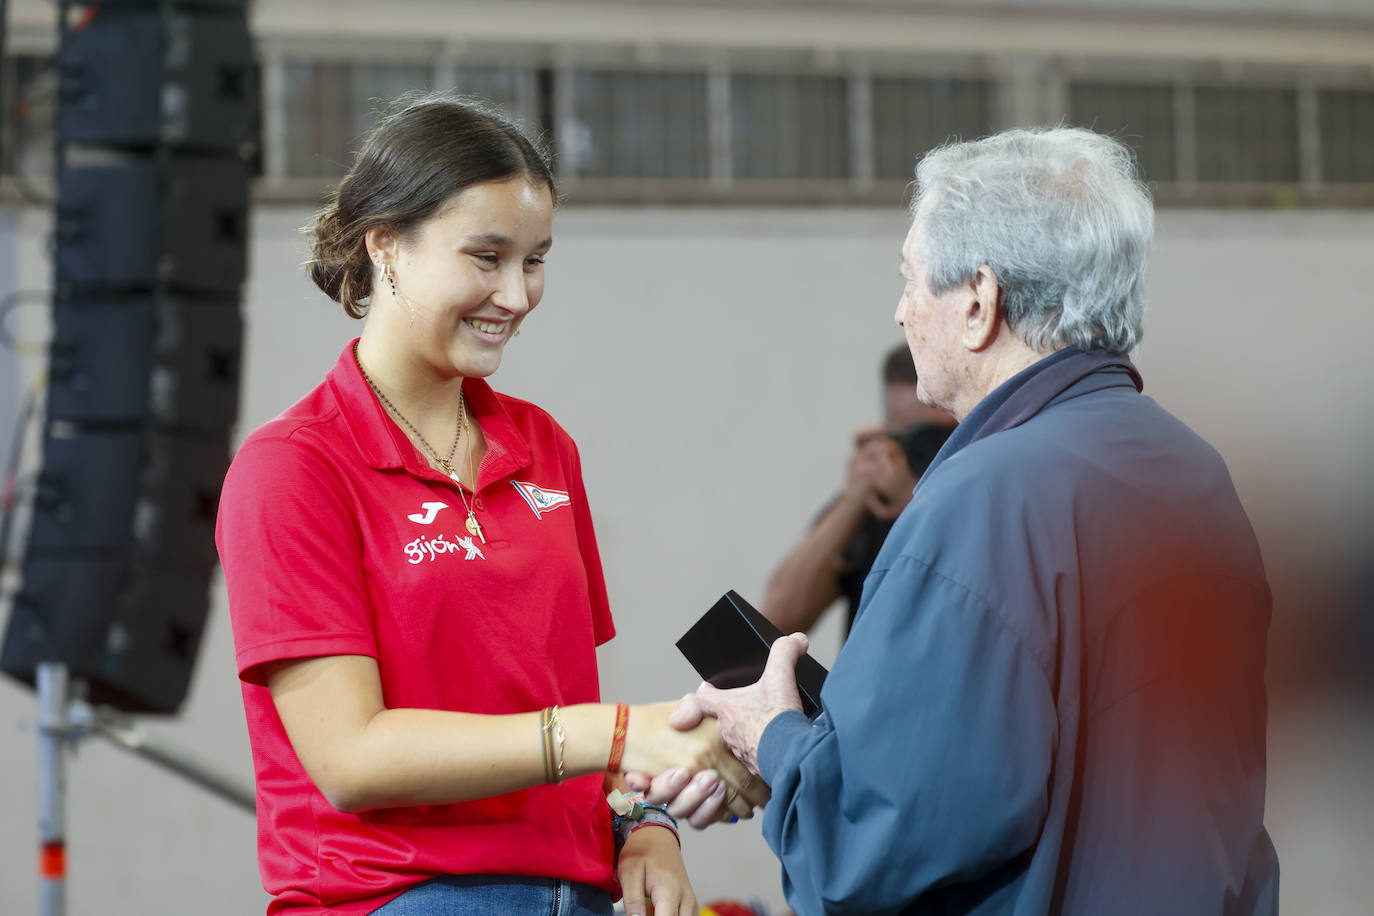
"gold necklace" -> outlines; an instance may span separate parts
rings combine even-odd
[[[468,503],[464,494],[461,481],[456,473],[449,474],[455,482],[466,513],[466,527],[470,535],[477,536],[484,545],[486,543],[484,533],[475,515],[474,506]],[[465,463],[471,468],[471,442],[472,436],[467,436],[465,443]],[[462,424],[466,416],[465,399],[460,396],[460,424]],[[474,503],[476,499],[476,478],[477,470],[473,468],[473,481]]]
[[[460,498],[466,512],[466,527],[470,535],[480,537],[482,544],[486,543],[483,531],[476,518],[474,508],[466,499],[458,472],[454,469],[452,462],[459,439],[463,438],[462,434],[466,423],[466,405],[464,393],[460,387],[459,411],[455,435],[447,458],[441,457],[413,424],[395,406],[380,389],[362,364],[355,343],[354,350],[355,362],[369,387],[391,415],[400,420],[457,486]],[[465,457],[470,465],[470,435],[465,445]],[[474,479],[474,497],[476,492]]]

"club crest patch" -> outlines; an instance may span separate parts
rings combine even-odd
[[[568,492],[544,488],[527,482],[517,481],[511,481],[513,485],[530,506],[537,518],[541,517],[543,513],[571,503]]]

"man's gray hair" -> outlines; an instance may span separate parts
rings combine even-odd
[[[921,220],[915,243],[930,293],[938,295],[974,278],[983,264],[994,269],[1001,289],[1001,304],[1009,326],[1037,351],[1075,346],[1128,354],[1140,341],[1144,301],[1144,278],[1155,219],[1149,192],[1137,176],[1133,151],[1119,140],[1079,128],[1011,129],[978,141],[949,143],[926,154],[917,165],[913,217]]]

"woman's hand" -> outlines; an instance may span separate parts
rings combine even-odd
[[[652,901],[655,916],[698,916],[699,906],[687,876],[678,840],[668,828],[650,824],[637,829],[629,835],[619,857],[618,872],[627,916],[647,916],[646,901]]]
[[[765,804],[769,797],[768,787],[732,755],[719,734],[715,718],[703,717],[689,724],[673,717],[678,704],[668,702],[631,707],[621,771],[657,774],[676,768],[695,774],[705,770],[714,771],[722,783],[721,795],[730,812],[739,817],[750,817],[753,807]]]

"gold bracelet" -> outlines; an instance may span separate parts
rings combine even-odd
[[[565,732],[562,724],[558,706],[555,705],[545,710],[545,715],[542,727],[544,735],[544,740],[547,754],[553,758],[556,763],[552,766],[546,766],[547,781],[556,784],[560,783],[564,777],[564,760]],[[550,736],[557,741],[556,753]]]
[[[540,718],[541,744],[545,784],[553,782],[553,773],[550,737],[548,726],[550,715],[550,708],[545,708],[541,711]]]

